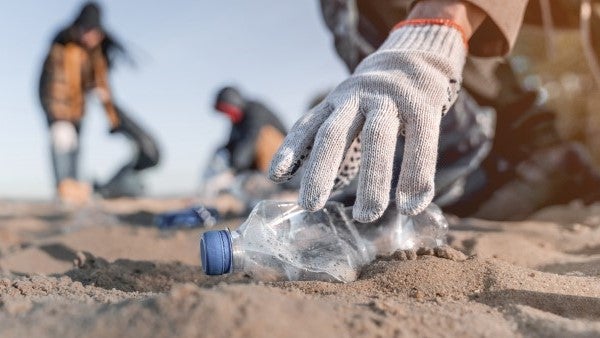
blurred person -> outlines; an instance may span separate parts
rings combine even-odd
[[[204,192],[211,191],[213,196],[217,195],[222,191],[221,200],[224,196],[235,197],[228,199],[240,201],[243,206],[237,208],[242,214],[250,210],[256,202],[273,196],[291,187],[290,185],[282,187],[275,185],[268,180],[266,175],[273,155],[281,144],[286,134],[286,129],[276,114],[261,102],[245,98],[238,89],[232,86],[226,86],[219,90],[215,98],[214,108],[229,119],[231,126],[227,143],[218,149],[205,175]],[[214,175],[217,171],[225,175]],[[235,205],[230,202],[223,204]]]
[[[252,209],[256,203],[264,199],[272,198],[286,190],[298,188],[292,184],[282,186],[276,185],[269,181],[266,175],[273,155],[282,142],[286,134],[286,129],[275,113],[261,102],[244,97],[238,89],[232,86],[225,86],[218,91],[215,99],[214,108],[229,119],[231,126],[227,143],[217,149],[213,158],[204,174],[201,196],[205,198],[209,197],[222,214],[243,215]],[[219,206],[227,206],[225,209]]]
[[[362,223],[378,219],[392,201],[403,214],[411,215],[421,212],[432,200],[456,215],[501,219],[522,218],[544,206],[581,198],[589,201],[597,199],[600,188],[600,176],[582,146],[560,140],[554,125],[554,114],[541,104],[537,91],[523,90],[510,66],[502,60],[513,46],[523,21],[539,25],[543,3],[535,1],[517,0],[504,1],[404,0],[369,1],[365,0],[320,0],[325,23],[333,34],[336,50],[352,74],[294,125],[271,164],[270,177],[277,182],[284,182],[297,175],[298,168],[305,166],[298,201],[307,210],[319,210],[330,197],[332,190],[343,189],[333,197],[354,205],[353,217]],[[564,0],[551,3],[557,7],[574,1]],[[552,14],[559,16],[564,13],[555,9]]]
[[[57,194],[60,200],[77,204],[84,203],[89,199],[92,191],[90,185],[80,180],[78,172],[78,160],[81,123],[84,116],[85,95],[93,91],[100,99],[104,107],[110,127],[110,133],[121,133],[132,140],[137,149],[136,157],[129,162],[105,185],[97,187],[102,195],[109,197],[125,195],[138,195],[143,192],[136,172],[157,165],[159,157],[158,150],[154,141],[148,134],[115,105],[108,81],[108,73],[117,55],[126,56],[126,50],[102,27],[100,6],[93,2],[88,2],[82,8],[79,14],[72,24],[60,31],[53,40],[49,51],[43,65],[39,88],[40,101],[46,116],[50,132],[51,150]]]
[[[231,129],[228,142],[223,148],[227,150],[230,155],[230,166],[236,172],[251,170],[266,173],[273,155],[281,144],[286,134],[286,130],[279,118],[261,102],[245,99],[237,88],[229,86],[223,88],[218,92],[215,102],[215,109],[226,116],[231,121]]]
[[[219,219],[237,217],[245,217],[257,203],[265,199],[287,199],[296,197],[297,186],[286,185],[282,187],[269,181],[266,174],[273,155],[282,142],[286,134],[286,129],[277,116],[261,102],[245,98],[236,87],[228,86],[220,89],[216,96],[214,108],[230,120],[231,126],[228,142],[216,150],[204,171],[198,200],[186,209],[167,212],[156,216],[155,223],[159,228],[170,229],[214,226]]]

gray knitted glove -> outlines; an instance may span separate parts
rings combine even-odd
[[[338,173],[345,172],[341,163],[351,171],[352,161],[343,155],[347,153],[357,153],[348,148],[359,135],[362,155],[356,202],[353,211],[353,217],[360,222],[371,222],[380,217],[388,206],[391,186],[394,155],[397,139],[400,133],[407,138],[396,197],[396,204],[402,214],[413,215],[423,211],[433,198],[440,122],[443,114],[453,105],[460,87],[461,76],[467,52],[461,31],[449,25],[427,24],[404,25],[393,31],[381,47],[360,63],[353,75],[339,85],[318,105],[297,121],[273,159],[269,173],[272,180],[282,182],[290,179],[307,158],[306,168],[301,184],[299,204],[307,210],[314,211],[323,207],[329,196],[334,185],[339,183]]]

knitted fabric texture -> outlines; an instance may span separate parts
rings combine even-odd
[[[396,196],[396,204],[402,214],[413,215],[421,212],[433,199],[440,121],[456,99],[461,83],[461,76],[467,52],[460,31],[448,25],[407,25],[393,31],[381,47],[359,64],[353,75],[339,85],[318,105],[302,117],[293,127],[273,159],[269,173],[272,180],[282,182],[290,179],[302,165],[306,166],[301,184],[299,202],[303,208],[312,211],[322,208],[329,197],[333,186],[339,184],[340,164],[348,158],[345,154],[352,151],[351,144],[360,136],[361,153],[357,196],[353,211],[353,217],[360,222],[374,221],[382,215],[389,203],[395,147],[400,134],[405,135],[406,143]]]

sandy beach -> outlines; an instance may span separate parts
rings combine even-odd
[[[240,274],[211,279],[202,274],[198,254],[198,240],[202,230],[159,231],[151,224],[154,213],[186,206],[189,200],[145,200],[98,201],[80,210],[70,209],[48,202],[1,201],[0,206],[0,337],[11,337],[296,337],[600,337],[600,205],[584,206],[577,203],[545,209],[523,222],[495,222],[450,217],[451,227],[449,246],[436,251],[402,252],[378,260],[364,269],[358,281],[352,283],[296,282],[260,283]],[[239,220],[218,225],[237,227]]]

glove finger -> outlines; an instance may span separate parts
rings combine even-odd
[[[396,203],[399,210],[402,214],[409,215],[416,215],[425,209],[431,202],[434,196],[435,191],[434,186],[434,180],[436,168],[441,115],[438,111],[424,111],[416,118],[406,122],[406,142],[401,170],[396,195]]]
[[[273,157],[269,171],[269,178],[273,181],[279,183],[287,181],[293,177],[310,153],[315,136],[321,126],[329,116],[332,109],[328,103],[322,102],[311,110],[295,123],[286,137],[283,143]]]
[[[310,155],[302,181],[299,197],[300,205],[304,208],[310,211],[315,211],[323,207],[329,196],[333,187],[337,172],[345,150],[349,146],[360,130],[364,121],[364,116],[358,112],[358,101],[351,100],[344,103],[332,113],[331,117],[325,121],[319,130],[316,136],[313,149]]]
[[[358,184],[357,197],[353,210],[353,218],[360,222],[371,222],[379,218],[388,207],[393,170],[394,156],[400,122],[395,107],[391,106],[385,109],[369,112],[362,134],[362,141],[363,152]]]
[[[341,163],[338,169],[337,175],[334,181],[333,192],[338,191],[349,185],[352,180],[358,175],[359,169],[362,153],[360,136],[357,136],[351,144],[346,151]]]

